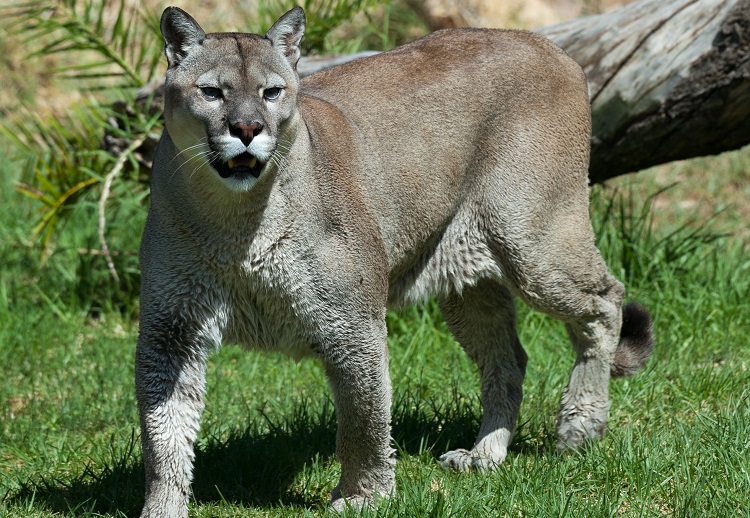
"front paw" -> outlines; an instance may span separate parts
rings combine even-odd
[[[330,507],[334,512],[339,513],[349,508],[355,510],[360,510],[366,507],[371,509],[378,501],[390,499],[395,493],[395,483],[393,470],[389,470],[389,474],[383,479],[381,484],[376,485],[375,489],[367,490],[360,487],[343,493],[340,483],[333,491]]]
[[[188,518],[188,506],[181,502],[177,503],[165,500],[163,501],[156,501],[152,500],[146,502],[139,517],[142,518]]]
[[[338,497],[334,497],[331,502],[331,510],[336,513],[340,513],[347,509],[360,510],[365,507],[371,507],[373,503],[373,499],[362,496],[345,497],[342,496]]]

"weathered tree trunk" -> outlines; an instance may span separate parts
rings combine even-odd
[[[590,171],[591,182],[598,182],[623,174],[674,160],[719,153],[750,143],[750,0],[641,0],[604,14],[580,18],[536,31],[552,39],[583,67],[589,79],[593,122],[592,151]],[[300,74],[304,75],[372,53],[324,58],[302,58],[299,65]]]
[[[590,174],[592,181],[599,182],[615,176],[678,159],[707,155],[738,148],[750,142],[750,0],[642,0],[605,14],[581,18],[536,31],[553,40],[583,67],[589,79],[593,122],[592,152]]]

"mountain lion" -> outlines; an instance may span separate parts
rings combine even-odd
[[[650,317],[637,305],[622,306],[624,286],[609,274],[595,243],[588,215],[589,105],[586,80],[579,66],[545,38],[528,32],[464,29],[440,31],[394,50],[323,71],[300,81],[296,70],[306,19],[300,7],[283,15],[264,36],[234,33],[206,34],[186,12],[170,6],[160,20],[168,66],[165,90],[165,129],[154,161],[150,208],[141,244],[142,300],[135,375],[146,476],[145,516],[186,516],[192,476],[193,450],[203,406],[207,355],[224,342],[318,358],[323,364],[333,393],[338,423],[336,451],[342,474],[333,494],[333,508],[367,503],[394,490],[394,456],[390,432],[391,391],[386,340],[386,309],[436,297],[450,329],[480,370],[483,419],[473,449],[450,451],[439,458],[442,466],[459,471],[492,469],[504,460],[515,427],[527,357],[517,335],[514,296],[564,322],[577,356],[557,419],[560,448],[574,447],[606,431],[609,376],[632,374],[646,362],[651,348]]]

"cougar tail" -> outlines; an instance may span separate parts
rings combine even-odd
[[[654,342],[650,315],[645,308],[638,304],[632,302],[623,306],[621,336],[610,371],[612,377],[623,377],[635,374],[648,360],[652,352]]]

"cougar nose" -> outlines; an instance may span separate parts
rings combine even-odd
[[[252,141],[254,137],[261,133],[263,127],[260,122],[255,121],[249,124],[242,122],[238,122],[230,124],[230,134],[240,139],[245,146],[248,146]]]

